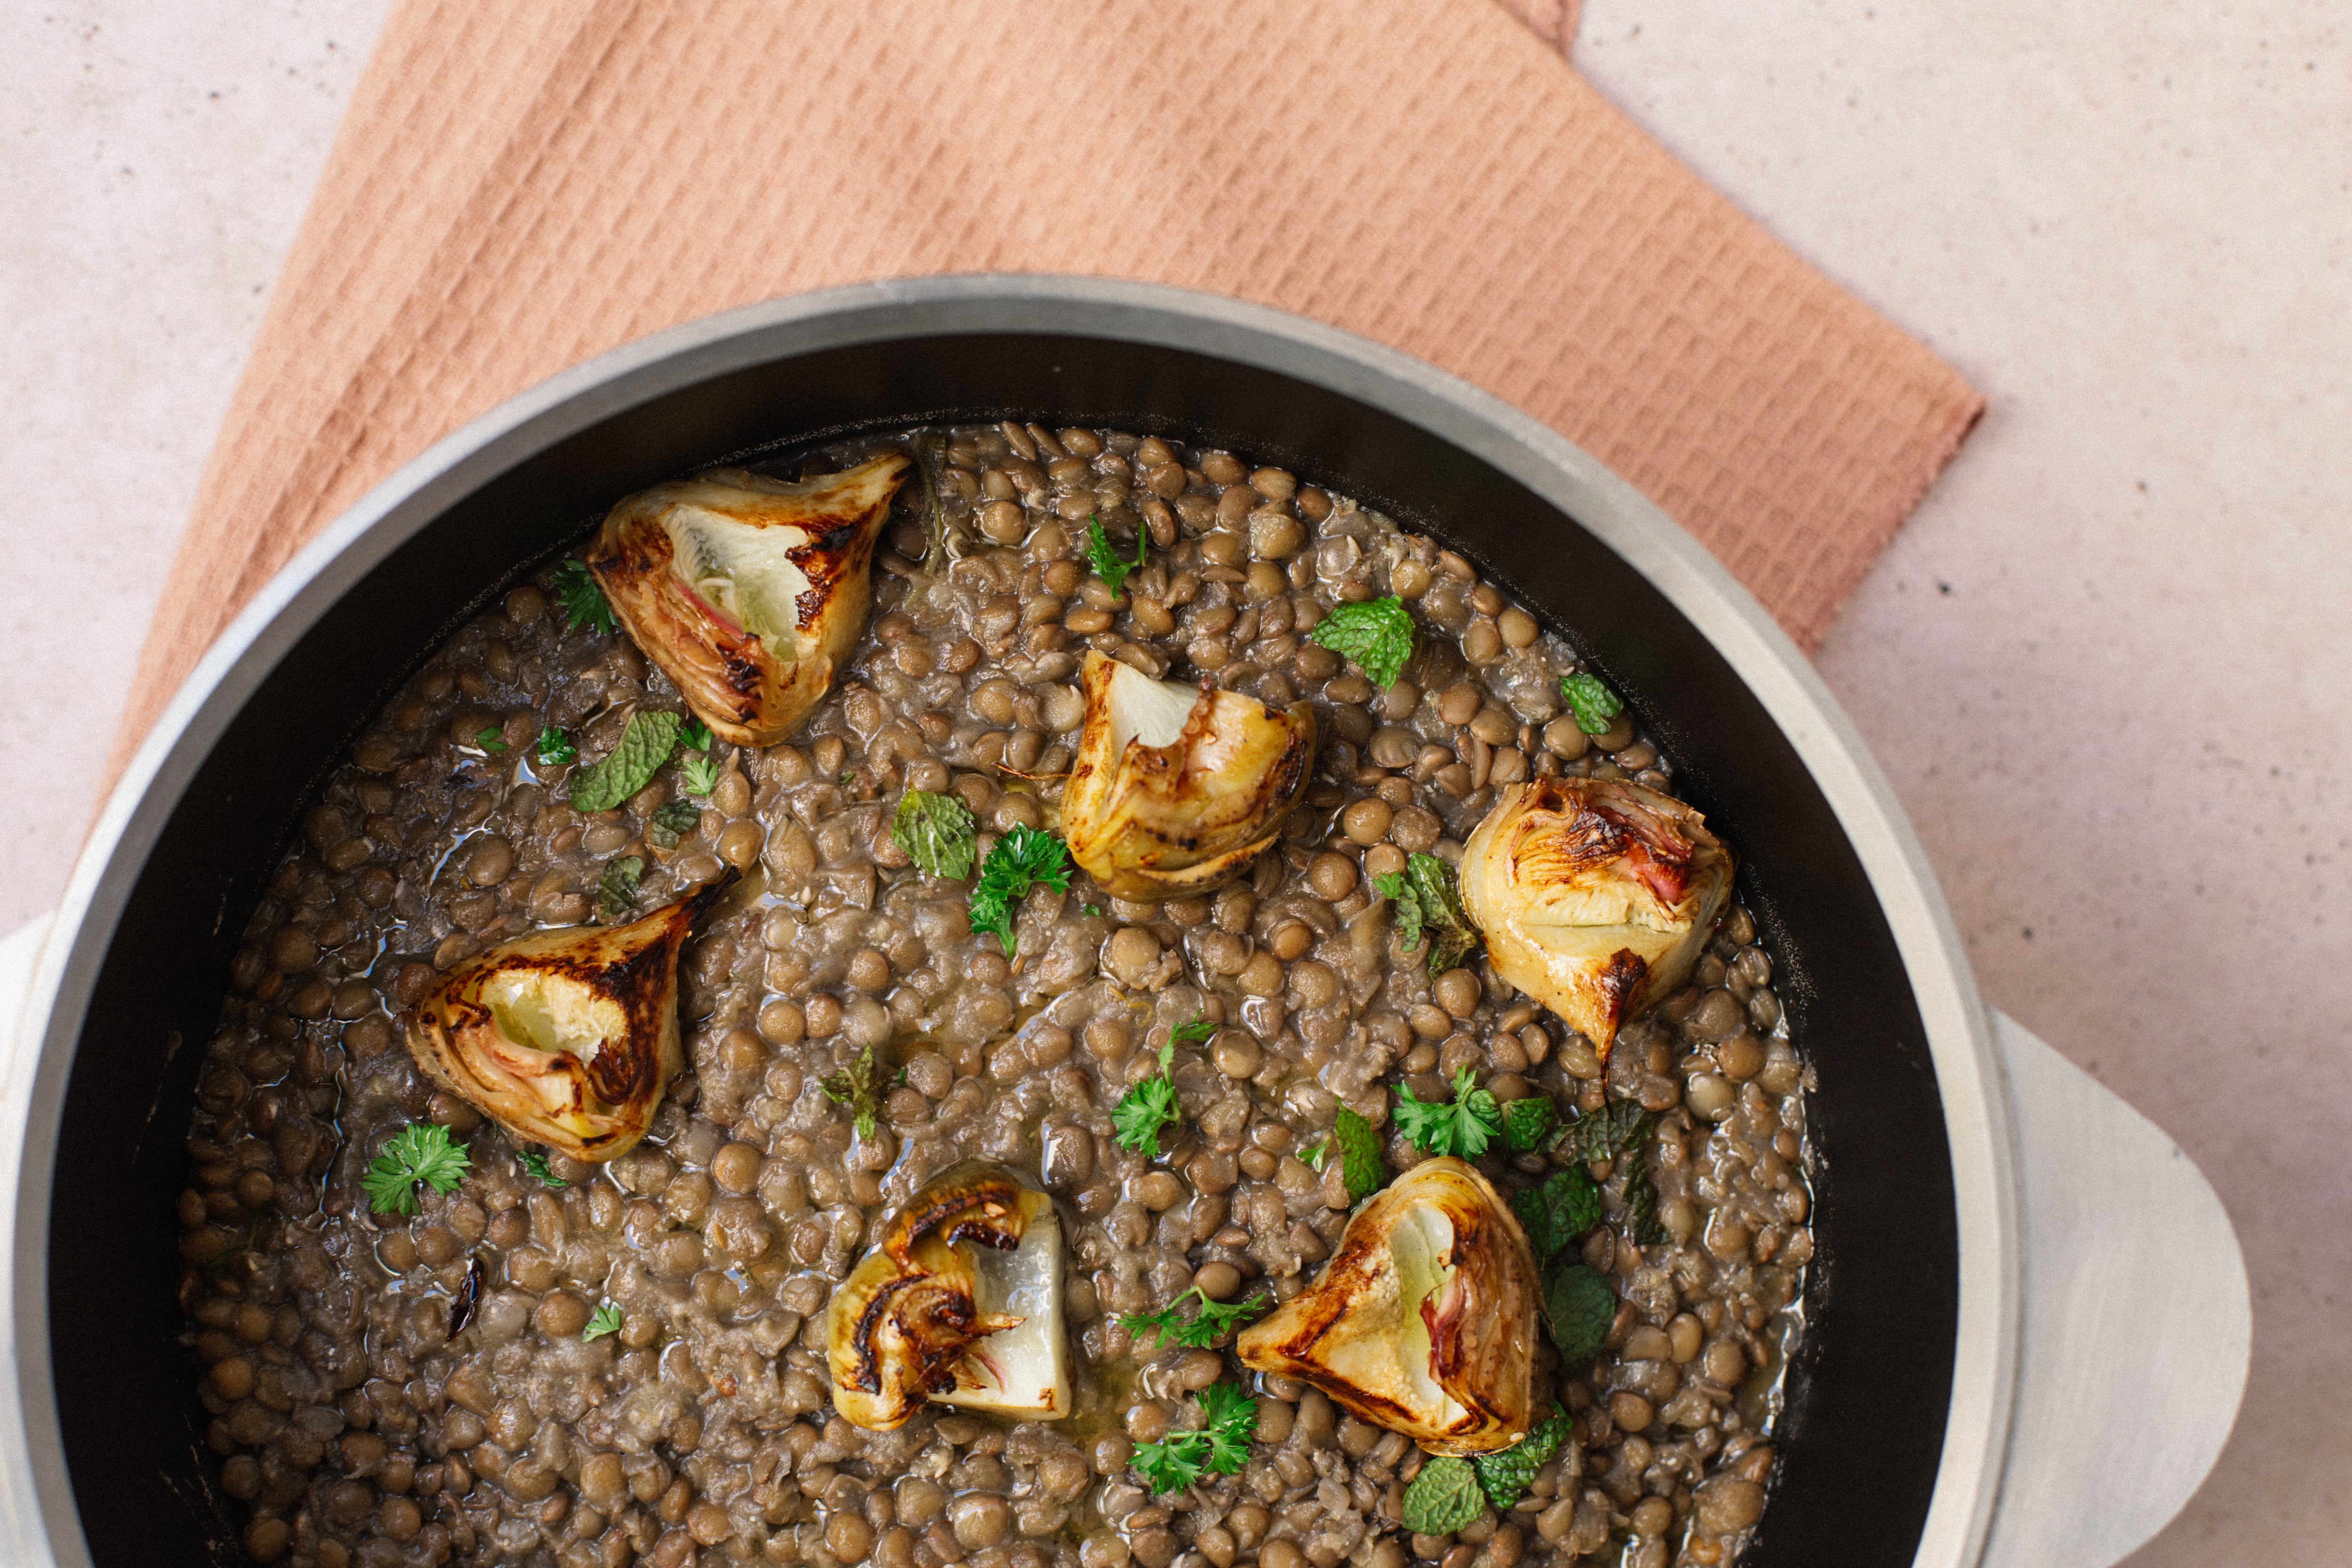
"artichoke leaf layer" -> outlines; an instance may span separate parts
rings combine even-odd
[[[906,453],[891,450],[840,473],[789,482],[740,468],[722,468],[637,492],[614,506],[582,559],[634,641],[679,688],[688,703],[718,737],[737,745],[763,746],[782,740],[823,698],[864,626],[869,607],[872,554],[894,493],[913,462]]]
[[[644,1135],[671,1081],[685,1065],[677,1010],[678,955],[695,922],[738,879],[732,870],[692,894],[627,925],[547,930],[499,944],[456,967],[432,994],[402,1016],[403,1037],[425,1074],[526,1142],[542,1143],[583,1163],[605,1162],[627,1151]]]
[[[1211,890],[1240,876],[1255,857],[1272,846],[1307,784],[1315,752],[1317,723],[1304,702],[1277,711],[1240,692],[1159,681],[1124,664],[1090,650],[1081,671],[1086,719],[1060,812],[1072,859],[1107,892],[1133,901],[1160,901]]]
[[[926,1400],[1031,1419],[1058,1419],[1072,1408],[1061,1300],[1062,1231],[1051,1201],[997,1167],[967,1164],[946,1173],[917,1194],[834,1293],[826,1321],[827,1358],[835,1410],[857,1426],[887,1431],[902,1426]]]
[[[1537,1310],[1535,1262],[1523,1230],[1490,1184],[1463,1160],[1437,1156],[1414,1166],[1355,1212],[1322,1274],[1312,1286],[1240,1334],[1235,1348],[1244,1365],[1311,1383],[1359,1418],[1412,1437],[1432,1453],[1466,1455],[1508,1447],[1530,1429]]]
[[[1486,938],[1490,963],[1501,978],[1538,1000],[1589,1039],[1605,1062],[1621,1026],[1685,982],[1728,901],[1734,869],[1731,854],[1705,825],[1703,814],[1677,800],[1630,782],[1551,777],[1507,787],[1467,840],[1459,868],[1463,904]]]

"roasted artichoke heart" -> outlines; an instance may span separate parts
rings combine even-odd
[[[1194,895],[1231,880],[1273,842],[1307,780],[1315,750],[1316,721],[1304,702],[1277,712],[1244,694],[1158,680],[1091,651],[1082,669],[1085,722],[1061,810],[1065,835],[1072,858],[1107,892],[1133,901],[1154,901]]]
[[[738,745],[768,745],[783,739],[824,696],[839,665],[863,629],[870,601],[869,569],[876,539],[911,458],[891,451],[843,472],[791,483],[738,468],[719,469],[638,492],[615,505],[583,560],[637,646],[671,678],[693,710],[719,738]]]
[[[1432,1453],[1464,1455],[1504,1448],[1527,1434],[1532,1419],[1532,1373],[1537,1325],[1536,1268],[1526,1235],[1495,1190],[1472,1166],[1450,1156],[1418,1163],[1362,1205],[1349,1222],[1332,1258],[1315,1284],[1240,1334],[1235,1348],[1244,1365],[1310,1383],[1360,1418],[1412,1437]]]
[[[607,1161],[627,1151],[643,1136],[683,1059],[677,1010],[678,954],[693,923],[737,879],[732,870],[692,895],[626,925],[542,931],[491,948],[451,971],[434,993],[402,1016],[410,1054],[427,1076],[523,1141],[542,1143],[585,1163]]]
[[[847,1421],[884,1432],[902,1426],[926,1399],[1034,1419],[1058,1419],[1072,1407],[1060,1297],[1062,1236],[1051,1202],[996,1167],[966,1165],[943,1175],[918,1194],[835,1291],[827,1312],[826,1342],[835,1407]]]
[[[1622,1025],[1684,983],[1727,903],[1735,869],[1730,853],[1705,826],[1703,815],[1681,802],[1629,782],[1554,777],[1507,787],[1468,839],[1460,865],[1460,891],[1465,909],[1485,934],[1490,961],[1498,975],[1545,1005],[1590,1039],[1604,1061]]]

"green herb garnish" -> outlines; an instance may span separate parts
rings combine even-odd
[[[1414,626],[1400,597],[1393,595],[1376,599],[1338,606],[1308,633],[1308,639],[1350,660],[1377,685],[1384,689],[1394,685],[1413,651]]]
[[[1103,912],[1100,906],[1091,903],[1082,904],[1082,913],[1088,918],[1099,918]]]
[[[539,1151],[527,1149],[517,1152],[518,1162],[524,1172],[550,1189],[560,1190],[568,1187],[568,1181],[552,1174],[549,1168],[546,1155]]]
[[[1336,1109],[1332,1132],[1304,1155],[1319,1172],[1335,1153],[1340,1159],[1344,1182],[1350,1205],[1359,1202],[1383,1184],[1384,1175],[1379,1138],[1368,1119],[1342,1104]]]
[[[1036,885],[1058,891],[1066,890],[1071,867],[1064,841],[1052,832],[1016,824],[994,843],[984,862],[970,901],[969,924],[972,932],[994,931],[1007,957],[1016,952],[1013,909]]]
[[[1530,1153],[1542,1147],[1551,1132],[1556,1121],[1556,1109],[1548,1095],[1538,1093],[1509,1103],[1504,1107],[1504,1139],[1507,1146],[1512,1153]]]
[[[1171,1043],[1202,1043],[1213,1037],[1218,1026],[1202,1016],[1197,1016],[1191,1021],[1171,1030],[1170,1037]]]
[[[555,596],[566,614],[572,626],[601,633],[617,632],[619,625],[601,588],[582,561],[571,557],[557,566],[551,582]]]
[[[688,793],[707,799],[714,792],[720,776],[720,764],[716,757],[707,752],[692,752],[682,758],[679,768],[680,780]]]
[[[1618,1100],[1564,1124],[1552,1138],[1551,1148],[1581,1161],[1612,1160],[1643,1142],[1654,1126],[1648,1112],[1633,1100]]]
[[[1603,1347],[1617,1310],[1617,1296],[1605,1277],[1583,1263],[1576,1262],[1551,1267],[1543,1276],[1543,1308],[1565,1368],[1578,1368],[1592,1360]]]
[[[1150,535],[1139,526],[1137,540],[1137,555],[1131,563],[1120,556],[1112,545],[1097,515],[1090,514],[1087,531],[1087,553],[1095,573],[1115,595],[1119,593],[1128,575],[1144,565]]]
[[[1470,1462],[1455,1456],[1430,1458],[1403,1494],[1401,1513],[1403,1527],[1416,1534],[1446,1536],[1468,1526],[1485,1512],[1488,1500]]]
[[[1507,1512],[1518,1501],[1539,1469],[1565,1445],[1573,1430],[1573,1417],[1556,1405],[1549,1417],[1534,1427],[1517,1443],[1505,1449],[1472,1456],[1470,1461],[1490,1504],[1499,1512]]]
[[[542,766],[564,765],[574,762],[578,754],[576,746],[562,729],[551,725],[542,728],[535,745],[535,760]]]
[[[1650,1152],[1646,1145],[1634,1150],[1622,1192],[1628,1212],[1629,1227],[1635,1242],[1641,1246],[1662,1246],[1673,1241],[1658,1215],[1659,1195],[1650,1167]]]
[[[658,848],[673,848],[699,825],[700,812],[691,802],[673,801],[655,810],[648,820],[646,835],[648,843]]]
[[[1195,1286],[1178,1296],[1159,1311],[1146,1314],[1121,1313],[1120,1325],[1138,1341],[1147,1334],[1153,1336],[1158,1347],[1208,1348],[1237,1327],[1242,1318],[1273,1303],[1270,1296],[1261,1294],[1234,1305],[1213,1301]],[[1198,1301],[1198,1310],[1189,1319],[1180,1316],[1180,1310],[1189,1299]]]
[[[938,794],[911,788],[906,791],[892,821],[891,841],[922,873],[950,880],[961,880],[971,874],[975,853],[976,821],[969,805],[960,795]]]
[[[1549,1175],[1542,1184],[1520,1192],[1513,1196],[1510,1205],[1527,1235],[1538,1266],[1546,1263],[1601,1221],[1602,1208],[1599,1187],[1583,1165],[1572,1165]]]
[[[625,856],[609,862],[599,879],[596,893],[597,923],[609,925],[620,921],[632,912],[646,865],[641,857]]]
[[[477,732],[476,742],[486,753],[492,754],[503,753],[510,748],[503,739],[502,727],[489,724]]]
[[[404,1127],[385,1144],[363,1174],[362,1184],[369,1196],[372,1212],[419,1213],[415,1187],[421,1182],[446,1194],[459,1185],[471,1165],[467,1148],[453,1142],[447,1129],[436,1123],[416,1122]]]
[[[1428,968],[1433,975],[1456,966],[1479,946],[1479,938],[1460,900],[1456,869],[1436,856],[1417,853],[1408,856],[1405,871],[1374,876],[1374,889],[1391,901],[1401,943],[1407,952],[1429,941]]]
[[[1563,697],[1570,706],[1579,730],[1588,735],[1599,735],[1610,729],[1612,721],[1623,710],[1622,699],[1599,679],[1588,673],[1580,672],[1562,678],[1560,685]]]
[[[677,712],[641,710],[631,715],[619,743],[604,757],[582,768],[572,779],[569,800],[573,808],[587,814],[614,809],[649,784],[674,752],[683,721]]]
[[[715,745],[714,737],[706,724],[697,717],[689,715],[679,734],[678,742],[681,748],[708,752],[712,751]]]
[[[884,1076],[878,1069],[874,1047],[868,1045],[847,1068],[819,1079],[819,1088],[828,1098],[849,1108],[857,1134],[869,1139],[876,1135]]]
[[[1204,1473],[1237,1474],[1247,1461],[1255,1425],[1255,1401],[1235,1384],[1218,1383],[1194,1394],[1202,1412],[1203,1425],[1197,1430],[1170,1432],[1161,1441],[1138,1445],[1132,1463],[1135,1470],[1154,1494],[1179,1490],[1197,1481]]]
[[[1454,1076],[1454,1098],[1449,1102],[1423,1102],[1409,1087],[1401,1087],[1393,1118],[1399,1129],[1418,1146],[1432,1153],[1471,1159],[1484,1153],[1491,1141],[1502,1132],[1502,1113],[1491,1091],[1476,1086],[1473,1069],[1464,1066]]]
[[[1158,1051],[1160,1072],[1130,1086],[1111,1112],[1118,1144],[1155,1159],[1160,1152],[1158,1140],[1161,1129],[1182,1120],[1175,1087],[1170,1075],[1177,1037],[1173,1033]]]
[[[581,1335],[581,1342],[586,1343],[618,1331],[622,1325],[623,1316],[619,1308],[611,1302],[606,1302],[599,1306]]]

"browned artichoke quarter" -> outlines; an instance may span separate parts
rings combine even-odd
[[[719,738],[738,745],[764,746],[782,740],[822,699],[864,626],[870,601],[869,564],[890,500],[913,459],[891,450],[847,470],[793,483],[739,468],[722,468],[642,491],[615,505],[583,559],[636,645],[675,682],[688,704]]]
[[[1734,870],[1731,855],[1688,805],[1630,782],[1551,777],[1507,787],[1466,842],[1459,869],[1463,905],[1484,936],[1496,973],[1545,1005],[1589,1039],[1605,1062],[1621,1026],[1683,984],[1727,903]]]
[[[1405,1434],[1432,1453],[1462,1455],[1499,1449],[1517,1441],[1530,1429],[1536,1320],[1536,1267],[1526,1235],[1490,1184],[1463,1160],[1437,1156],[1415,1165],[1364,1204],[1349,1220],[1331,1260],[1313,1285],[1241,1333],[1234,1347],[1245,1366],[1308,1382],[1366,1422]]]
[[[1133,901],[1156,901],[1192,896],[1232,880],[1273,843],[1306,784],[1315,752],[1316,721],[1304,702],[1277,712],[1243,693],[1156,680],[1126,665],[1090,650],[1082,669],[1085,723],[1060,812],[1071,858],[1108,893]]]
[[[846,1420],[868,1429],[888,1431],[902,1426],[927,1399],[1029,1419],[1057,1419],[1072,1408],[1061,1302],[1062,1248],[1059,1221],[1050,1201],[997,1166],[969,1164],[947,1172],[914,1196],[835,1291],[827,1312],[826,1344],[835,1407]]]
[[[677,961],[692,924],[738,878],[731,869],[690,896],[625,925],[541,931],[493,947],[453,969],[435,992],[402,1017],[407,1047],[423,1072],[524,1142],[541,1143],[584,1163],[610,1161],[642,1139],[683,1058],[677,1015]]]

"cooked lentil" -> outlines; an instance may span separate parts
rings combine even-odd
[[[1502,783],[1558,772],[1671,784],[1671,765],[1623,714],[1594,738],[1561,710],[1573,651],[1454,554],[1290,473],[1149,437],[1009,424],[950,431],[939,493],[962,555],[929,580],[921,524],[902,521],[877,559],[872,622],[832,693],[789,744],[734,752],[691,828],[667,846],[647,836],[652,812],[685,795],[673,769],[615,811],[581,815],[529,745],[550,724],[601,756],[637,703],[677,708],[677,692],[624,637],[575,630],[528,584],[437,649],[335,773],[249,924],[198,1090],[182,1217],[183,1295],[223,1491],[249,1507],[242,1542],[255,1561],[324,1568],[469,1562],[1006,1568],[1513,1568],[1619,1550],[1627,1563],[1728,1563],[1763,1510],[1773,1425],[1810,1253],[1801,1064],[1751,919],[1735,904],[1685,990],[1622,1032],[1605,1071],[1592,1046],[1475,967],[1433,976],[1395,949],[1369,881],[1423,852],[1453,859]],[[1577,1415],[1575,1437],[1511,1510],[1443,1539],[1399,1534],[1398,1500],[1421,1456],[1287,1377],[1256,1377],[1258,1445],[1244,1471],[1153,1499],[1127,1465],[1234,1364],[1225,1351],[1140,1350],[1117,1321],[1196,1286],[1214,1300],[1301,1289],[1347,1221],[1345,1184],[1298,1159],[1343,1101],[1372,1114],[1393,1170],[1421,1156],[1385,1125],[1386,1082],[1433,1096],[1459,1066],[1506,1099],[1546,1094],[1567,1114],[1630,1097],[1657,1116],[1650,1161],[1671,1245],[1635,1246],[1619,1194],[1582,1251],[1622,1298],[1607,1351],[1580,1372],[1539,1350],[1538,1388]],[[1205,676],[1276,706],[1308,700],[1327,737],[1305,805],[1244,883],[1159,907],[1040,891],[1022,911],[1018,963],[967,929],[962,893],[912,874],[887,830],[902,789],[955,790],[994,834],[1048,822],[1084,709],[1072,679],[1087,647],[1159,676]],[[606,862],[641,857],[646,909],[735,866],[751,874],[688,950],[680,1008],[690,1061],[640,1147],[602,1167],[551,1158],[557,1188],[531,1179],[503,1133],[419,1076],[394,1021],[456,963],[508,936],[587,919]],[[1014,1425],[930,1408],[887,1435],[856,1429],[830,1412],[821,1337],[827,1297],[896,1203],[971,1152],[1024,1171],[1064,1204],[1079,1409],[1064,1423]],[[470,1143],[470,1177],[411,1217],[369,1214],[358,1177],[385,1132],[425,1118]],[[1422,635],[1403,678],[1383,693],[1304,635],[1336,605],[1393,592],[1416,605]],[[1173,1069],[1187,1118],[1150,1161],[1115,1144],[1108,1112],[1171,1028],[1200,1016],[1218,1026]],[[870,1139],[816,1085],[871,1046],[904,1070]],[[1154,546],[1118,595],[1084,570],[1080,523]],[[1496,1152],[1481,1167],[1507,1191],[1541,1180],[1549,1160]],[[449,1307],[475,1269],[485,1283],[471,1323],[452,1339]],[[609,1304],[620,1329],[583,1344],[580,1332]]]

